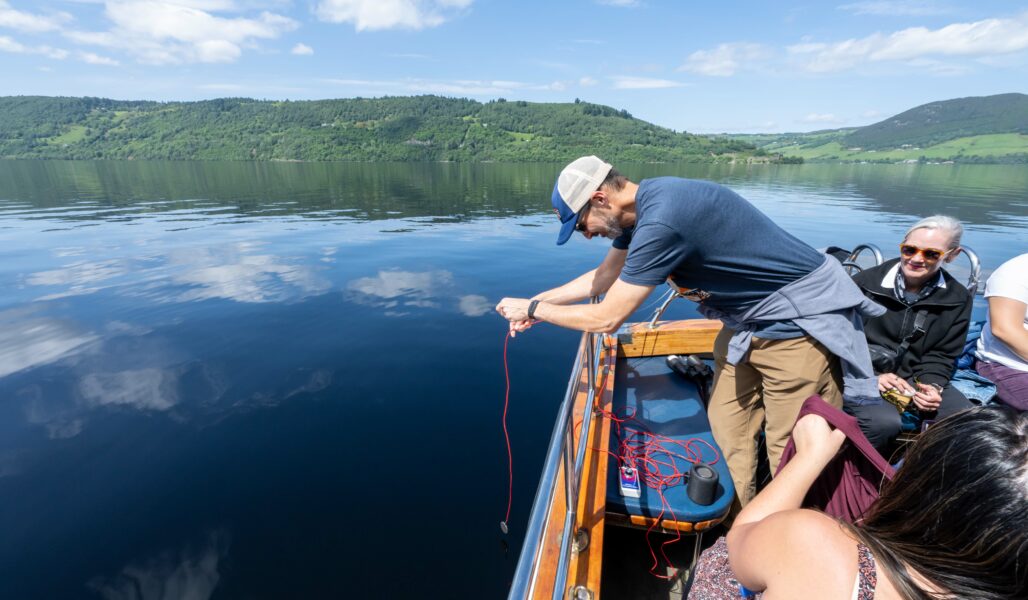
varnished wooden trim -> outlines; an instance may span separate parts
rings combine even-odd
[[[585,368],[580,372],[579,391],[575,398],[572,416],[575,425],[573,447],[577,448],[582,429],[581,425],[583,417],[592,419],[588,444],[583,464],[583,474],[580,482],[577,515],[578,527],[589,533],[589,544],[582,552],[572,553],[565,592],[575,586],[582,585],[593,591],[595,600],[599,600],[603,547],[603,529],[605,513],[607,466],[607,453],[593,450],[607,447],[610,433],[610,421],[594,414],[593,406],[588,406],[588,375]],[[567,502],[564,487],[564,470],[562,462],[557,474],[553,499],[549,509],[549,520],[542,542],[533,599],[552,599],[553,585],[562,542],[560,538]],[[597,391],[594,404],[609,410],[613,397],[615,357],[612,351],[616,341],[612,338],[604,341],[600,360],[601,368],[596,379]]]
[[[573,556],[569,571],[569,587],[580,585],[592,591],[594,600],[599,600],[603,553],[605,509],[607,489],[608,454],[602,450],[608,448],[610,433],[610,420],[596,413],[594,408],[610,411],[612,404],[616,360],[612,349],[615,343],[614,339],[606,339],[600,359],[600,372],[597,376],[597,391],[594,405],[588,412],[588,417],[593,420],[590,430],[587,452],[584,463],[577,512],[577,522],[589,535],[589,544],[584,550]]]
[[[627,331],[618,334],[618,357],[635,357],[658,356],[673,354],[708,354],[712,352],[715,338],[723,326],[720,321],[712,320],[695,319],[677,321],[659,322],[654,329],[650,329],[647,323],[639,323],[628,326]]]

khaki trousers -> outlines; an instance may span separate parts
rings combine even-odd
[[[766,442],[771,472],[775,473],[801,406],[810,395],[818,394],[832,406],[842,407],[841,378],[837,359],[810,336],[784,340],[753,339],[747,359],[734,366],[726,362],[728,343],[734,331],[724,328],[719,334],[714,345],[715,377],[708,412],[714,438],[722,450],[736,488],[736,498],[733,515],[753,498],[756,492],[757,446],[761,429],[766,427]]]

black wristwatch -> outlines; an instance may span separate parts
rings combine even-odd
[[[530,320],[535,318],[534,314],[537,307],[540,301],[538,300],[532,300],[529,305],[527,311],[527,315]]]

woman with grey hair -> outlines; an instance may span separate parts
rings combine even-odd
[[[887,312],[864,322],[865,333],[883,398],[889,401],[878,405],[843,407],[857,418],[867,438],[883,453],[901,429],[901,414],[908,411],[925,419],[940,418],[971,406],[970,402],[950,384],[955,361],[963,349],[972,307],[972,298],[968,290],[942,268],[959,254],[963,227],[957,219],[942,215],[935,215],[920,220],[907,231],[899,248],[901,256],[855,275],[854,280],[866,296],[885,307]]]

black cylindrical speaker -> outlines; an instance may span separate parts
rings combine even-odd
[[[690,499],[697,504],[706,506],[712,504],[716,498],[719,478],[717,473],[711,466],[704,463],[694,463],[690,469],[687,487],[687,494]]]

